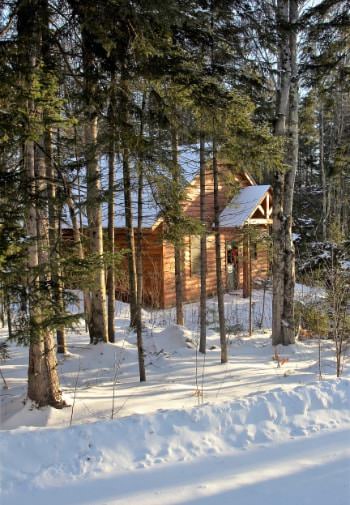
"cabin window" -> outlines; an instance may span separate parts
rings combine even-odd
[[[191,275],[196,275],[200,274],[201,255],[200,246],[200,237],[198,236],[191,236],[190,241],[190,259],[191,271]]]

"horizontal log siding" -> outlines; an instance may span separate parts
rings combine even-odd
[[[173,246],[169,242],[163,241],[161,227],[153,231],[146,228],[143,232],[143,252],[142,256],[144,273],[143,285],[144,295],[144,302],[147,306],[163,308],[175,306],[174,250]],[[227,288],[227,266],[226,243],[234,240],[239,245],[239,288],[243,287],[243,259],[242,232],[238,229],[221,229],[221,245],[222,269],[225,288]],[[196,274],[191,275],[190,240],[188,236],[185,240],[184,253],[184,301],[188,302],[198,300],[200,293],[200,276]],[[209,234],[207,238],[207,296],[216,295],[215,246],[214,234]],[[252,261],[252,270],[253,280],[266,278],[269,272],[269,265],[268,246],[264,243],[260,243],[257,249],[257,259]],[[128,271],[126,258],[120,266],[117,272],[116,286],[117,298],[128,301]],[[116,250],[127,249],[126,230],[118,227],[115,231],[115,240]],[[72,241],[72,230],[63,230],[64,239],[69,245]],[[266,231],[264,227],[259,228]]]
[[[153,230],[143,230],[142,251],[143,279],[143,302],[148,306],[157,308],[163,306],[163,275],[162,240],[160,230]],[[117,273],[116,284],[116,294],[119,299],[128,300],[128,273],[127,260],[125,259],[122,263]],[[127,240],[126,229],[118,228],[115,231],[115,245],[117,250],[127,249]]]
[[[195,301],[199,299],[200,289],[200,274],[192,274],[191,269],[190,242],[190,238],[186,236],[183,251],[183,277],[184,285],[183,293],[185,302]],[[164,275],[164,307],[170,307],[175,305],[175,286],[174,263],[174,249],[171,243],[164,242],[163,251]],[[207,295],[210,296],[216,293],[216,280],[215,257],[215,238],[213,233],[207,236]],[[225,277],[225,261],[226,255],[224,238],[222,238],[222,245],[221,249],[222,257],[223,272]]]

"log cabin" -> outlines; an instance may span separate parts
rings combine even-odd
[[[268,235],[272,221],[272,195],[270,185],[257,185],[252,177],[247,173],[235,173],[233,167],[226,163],[219,163],[220,236],[221,250],[221,267],[226,291],[242,289],[244,297],[248,296],[252,285],[268,277],[269,271]],[[160,214],[155,195],[145,188],[143,203],[142,258],[143,268],[143,301],[145,306],[156,308],[168,308],[175,305],[175,283],[174,246],[164,238],[164,221]],[[198,301],[200,294],[200,236],[193,235],[184,237],[182,254],[183,302]],[[205,180],[205,219],[207,246],[207,296],[216,295],[215,237],[213,231],[214,212],[212,171],[208,165]],[[198,173],[187,186],[185,199],[182,203],[183,212],[188,216],[200,220],[200,181]],[[120,201],[116,212],[115,243],[117,249],[127,249],[127,231],[124,224],[123,202]],[[128,285],[127,262],[125,261],[117,281],[117,298],[128,301]],[[133,219],[136,227],[137,220],[136,197],[133,206]]]
[[[229,163],[219,162],[219,196],[220,216],[219,220],[221,253],[221,268],[225,291],[241,289],[244,297],[248,296],[252,286],[262,280],[268,278],[270,267],[268,238],[272,222],[272,192],[269,185],[258,185],[248,172],[237,173]],[[174,247],[165,237],[165,225],[152,181],[147,180],[143,189],[142,237],[143,304],[151,308],[168,308],[175,305],[175,276]],[[192,302],[200,299],[200,235],[184,236],[182,256],[183,302]],[[205,220],[207,247],[207,296],[216,295],[215,237],[213,228],[214,214],[214,205],[213,176],[210,164],[207,165],[205,179]],[[186,165],[185,173],[188,181],[185,197],[181,204],[184,214],[195,219],[200,220],[200,191],[199,164],[191,155],[188,160],[180,155],[180,164]],[[119,188],[116,192],[115,221],[115,250],[127,250],[127,230],[125,226],[125,211],[122,180],[119,180]],[[128,302],[128,267],[126,257],[119,267],[116,283],[116,298]],[[133,225],[137,227],[137,189],[132,191],[133,205]],[[63,231],[68,239],[72,231],[68,223],[68,228]],[[103,220],[103,226],[107,228],[106,215]],[[105,214],[106,208],[103,204]]]

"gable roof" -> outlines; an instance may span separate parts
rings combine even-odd
[[[239,227],[243,226],[255,211],[270,188],[270,185],[255,185],[242,188],[221,213],[219,219],[219,226],[224,227]]]

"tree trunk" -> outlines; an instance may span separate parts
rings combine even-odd
[[[321,102],[321,106],[319,114],[319,153],[320,169],[322,188],[322,235],[323,241],[327,241],[327,219],[328,215],[327,204],[327,179],[325,167],[324,152],[324,119],[323,106]]]
[[[134,230],[133,215],[133,207],[132,190],[129,151],[130,135],[132,135],[129,119],[130,95],[128,65],[127,57],[125,53],[121,71],[120,94],[120,105],[122,156],[124,196],[125,212],[125,224],[127,235],[127,241],[128,253],[127,251],[128,265],[129,298],[130,306],[130,326],[135,329],[137,324],[137,283],[136,260],[136,254]]]
[[[114,222],[114,175],[115,153],[114,139],[113,138],[114,133],[111,131],[110,145],[108,155],[108,167],[109,171],[108,184],[109,189],[108,204],[108,233],[109,251],[113,257],[115,251]],[[108,305],[108,338],[110,342],[115,342],[115,331],[114,327],[115,311],[115,284],[114,261],[112,256],[111,264],[108,268],[107,275]]]
[[[86,102],[86,114],[84,130],[85,136],[85,153],[87,168],[87,215],[89,230],[89,252],[96,258],[94,286],[91,290],[91,315],[89,323],[89,327],[90,337],[94,344],[101,342],[108,342],[108,329],[106,299],[106,293],[105,274],[103,262],[103,240],[102,215],[100,201],[101,187],[100,170],[98,160],[97,146],[98,124],[96,106],[96,75],[93,55],[91,53],[90,44],[88,39],[90,35],[82,28],[83,63],[85,84]]]
[[[50,259],[52,276],[53,294],[54,303],[58,314],[62,315],[64,311],[63,285],[61,275],[59,241],[60,243],[59,230],[59,210],[56,201],[56,182],[57,178],[52,161],[51,136],[51,130],[45,132],[44,138],[45,156],[47,177],[48,195],[49,240],[50,248]],[[67,352],[66,337],[65,327],[63,325],[56,330],[57,348],[57,352],[64,354]]]
[[[9,294],[5,292],[4,295],[4,303],[6,310],[6,315],[8,331],[8,337],[11,338],[12,338],[13,334],[12,329],[12,315],[10,298]]]
[[[32,322],[34,331],[37,323],[36,333],[33,337],[35,341],[33,345],[33,353],[29,360],[28,381],[28,397],[40,406],[49,405],[61,407],[65,404],[62,400],[57,371],[56,348],[52,331],[45,326],[45,318],[49,318],[52,311],[52,295],[50,287],[52,281],[50,268],[49,247],[48,193],[46,178],[47,173],[44,150],[44,143],[43,139],[35,151],[34,157],[36,210],[36,226],[37,256],[35,260],[40,267],[40,273],[36,285],[36,297],[40,298],[35,301],[41,308],[35,308],[32,313],[35,318]]]
[[[137,306],[136,310],[137,314],[136,328],[137,336],[138,360],[139,364],[139,374],[141,382],[146,381],[146,376],[144,360],[144,355],[142,331],[142,310],[143,288],[143,275],[142,252],[142,248],[143,236],[142,232],[143,208],[143,188],[144,184],[143,177],[143,156],[142,151],[138,155],[138,217],[137,230],[136,253],[137,290]],[[142,102],[140,128],[140,138],[141,148],[142,150],[143,136],[143,117],[145,106],[145,95],[144,93]]]
[[[94,285],[91,291],[91,315],[89,325],[90,335],[94,344],[101,342],[108,342],[108,329],[107,318],[106,297],[105,274],[102,258],[103,258],[103,240],[102,217],[101,207],[99,201],[101,189],[100,173],[96,151],[97,143],[97,116],[89,118],[85,127],[85,134],[87,153],[87,214],[89,230],[89,252],[96,257]]]
[[[206,214],[205,201],[206,181],[205,179],[206,175],[205,156],[205,140],[202,131],[200,134],[200,220],[203,227],[203,233],[201,237],[200,244],[201,259],[200,266],[200,322],[200,340],[199,351],[202,353],[206,353],[206,302],[207,298],[206,289],[207,261],[207,249],[206,245],[207,237],[207,229]]]
[[[284,228],[285,256],[284,263],[285,267],[284,278],[284,292],[282,322],[282,343],[285,345],[293,344],[295,340],[294,315],[295,261],[295,252],[292,234],[293,212],[293,199],[298,159],[298,80],[297,49],[297,28],[296,24],[298,21],[298,0],[289,0],[289,19],[291,26],[289,35],[291,78],[289,96],[288,147],[287,156],[288,169],[285,175],[284,196],[283,200],[284,210]]]
[[[249,261],[248,259],[249,271],[249,336],[252,336],[253,330],[253,313],[252,308],[253,310],[252,303],[252,254],[251,250],[252,242],[249,227],[248,228],[248,253]]]
[[[272,228],[273,246],[272,271],[273,279],[272,319],[272,343],[274,346],[282,343],[282,319],[284,292],[284,239],[282,198],[284,186],[284,175],[280,172],[274,173],[273,188],[273,210],[272,214],[273,220]]]
[[[137,319],[136,310],[137,300],[136,271],[135,248],[135,243],[133,221],[131,185],[128,147],[123,147],[123,173],[124,189],[125,211],[125,221],[127,233],[128,259],[129,286],[130,306],[130,323],[131,327],[135,328]]]
[[[58,316],[62,316],[65,310],[64,303],[62,275],[61,274],[60,249],[59,222],[59,215],[60,211],[57,202],[56,187],[57,175],[53,165],[52,152],[52,134],[51,129],[48,125],[43,135],[44,161],[46,165],[47,191],[48,201],[48,236],[50,251],[49,255],[52,281],[52,295],[53,305]],[[50,36],[50,19],[48,2],[44,0],[41,5],[41,22],[42,38],[41,53],[45,72],[49,72],[52,68],[52,54]],[[57,348],[57,352],[65,354],[67,352],[66,343],[66,334],[64,324],[56,329]],[[45,112],[43,118],[45,124],[51,124]]]
[[[46,316],[46,308],[49,312],[51,307],[47,307],[49,279],[49,268],[48,253],[49,249],[48,236],[47,203],[46,171],[45,160],[41,151],[37,160],[37,174],[35,170],[35,152],[31,129],[34,127],[29,119],[34,116],[38,118],[42,117],[31,99],[25,98],[22,103],[29,120],[26,126],[23,153],[24,175],[26,183],[27,195],[25,222],[26,231],[28,239],[27,260],[29,273],[28,278],[28,302],[30,338],[29,345],[28,390],[28,398],[40,406],[48,406],[61,407],[65,404],[62,398],[57,371],[57,366],[54,341],[52,333],[43,323]],[[36,58],[41,52],[40,46],[41,42],[40,30],[41,28],[39,2],[32,2],[30,6],[25,3],[18,4],[17,22],[19,61],[22,66],[22,84],[27,94],[33,87],[33,74],[38,63]],[[39,279],[38,268],[40,263],[41,273]]]
[[[283,343],[283,315],[285,291],[285,274],[286,270],[285,257],[285,227],[284,204],[283,200],[285,193],[284,186],[285,182],[284,173],[280,172],[275,172],[273,180],[273,192],[274,196],[273,207],[273,260],[272,264],[273,284],[272,317],[272,342],[274,346]],[[290,48],[289,21],[289,0],[278,0],[277,7],[277,27],[279,43],[279,87],[277,91],[276,110],[276,116],[274,128],[275,135],[279,136],[286,137],[286,127],[288,116],[288,109],[291,79]]]
[[[214,136],[213,141],[213,160],[212,164],[213,170],[214,196],[214,222],[215,244],[216,275],[217,296],[218,304],[218,310],[220,334],[221,356],[221,363],[226,363],[228,360],[227,344],[225,323],[224,302],[224,295],[221,264],[221,248],[220,239],[219,216],[220,212],[219,201],[218,180],[217,151],[216,140]]]
[[[182,264],[182,247],[181,240],[176,240],[174,244],[175,273],[175,283],[176,305],[176,323],[179,325],[184,325],[183,296],[183,287]],[[177,132],[173,127],[172,132],[172,154],[173,176],[174,184],[177,189],[180,185],[180,174],[178,162],[178,143]]]
[[[243,263],[242,268],[243,266],[243,298],[248,298],[250,293],[249,274],[249,240],[248,233],[245,229],[243,235]]]

